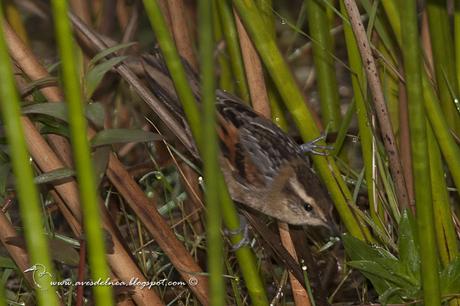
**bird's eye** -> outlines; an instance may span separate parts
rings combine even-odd
[[[313,206],[310,204],[305,202],[303,205],[303,206],[305,210],[305,211],[310,212],[313,210]]]

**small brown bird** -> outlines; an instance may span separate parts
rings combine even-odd
[[[272,217],[293,225],[322,225],[328,227],[328,219],[329,213],[332,208],[328,194],[323,188],[317,176],[312,170],[304,151],[295,141],[269,120],[261,116],[244,104],[236,97],[220,90],[216,90],[216,102],[219,140],[222,153],[220,157],[220,164],[231,195],[234,200]],[[155,96],[166,105],[177,120],[183,123],[185,129],[189,131],[183,112],[166,68],[160,55],[156,53],[142,56],[147,83]],[[189,80],[196,96],[199,101],[199,92],[198,77],[187,67]]]

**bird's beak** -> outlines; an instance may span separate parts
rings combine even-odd
[[[340,236],[341,234],[336,224],[333,222],[326,220],[323,219],[322,226],[326,228],[331,236]]]
[[[325,228],[330,232],[332,231],[332,229],[328,221],[324,219],[321,219],[320,227],[321,226]]]

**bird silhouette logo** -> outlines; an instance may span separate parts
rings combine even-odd
[[[38,263],[25,270],[24,269],[24,273],[28,273],[31,272],[32,274],[32,278],[37,288],[44,289],[40,284],[41,282],[43,285],[43,278],[48,277],[51,282],[52,277],[53,277],[51,273],[47,271],[46,267],[43,265]]]

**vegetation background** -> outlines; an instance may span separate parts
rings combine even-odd
[[[240,0],[229,1],[129,0],[62,1],[1,1],[0,62],[0,100],[2,120],[0,155],[0,239],[2,243],[0,305],[91,305],[332,305],[460,305],[459,213],[460,161],[460,1],[454,0],[373,0],[312,0],[296,1]],[[233,93],[302,143],[327,134],[326,142],[335,148],[326,156],[311,155],[313,166],[331,196],[341,237],[329,237],[318,229],[290,227],[267,218],[251,224],[252,244],[232,252],[228,239],[235,243],[242,239],[241,233],[223,239],[222,229],[238,230],[241,221],[228,194],[217,164],[218,149],[214,116],[215,87]],[[154,48],[160,48],[183,107],[202,161],[198,162],[187,154],[188,134],[170,118],[138,72],[135,59]],[[200,73],[202,99],[200,109],[190,88],[180,56]],[[53,287],[51,281],[99,280],[123,282],[129,286],[76,286],[63,283]],[[160,285],[162,281],[185,281],[181,286]],[[141,287],[142,282],[157,282],[150,291]]]

